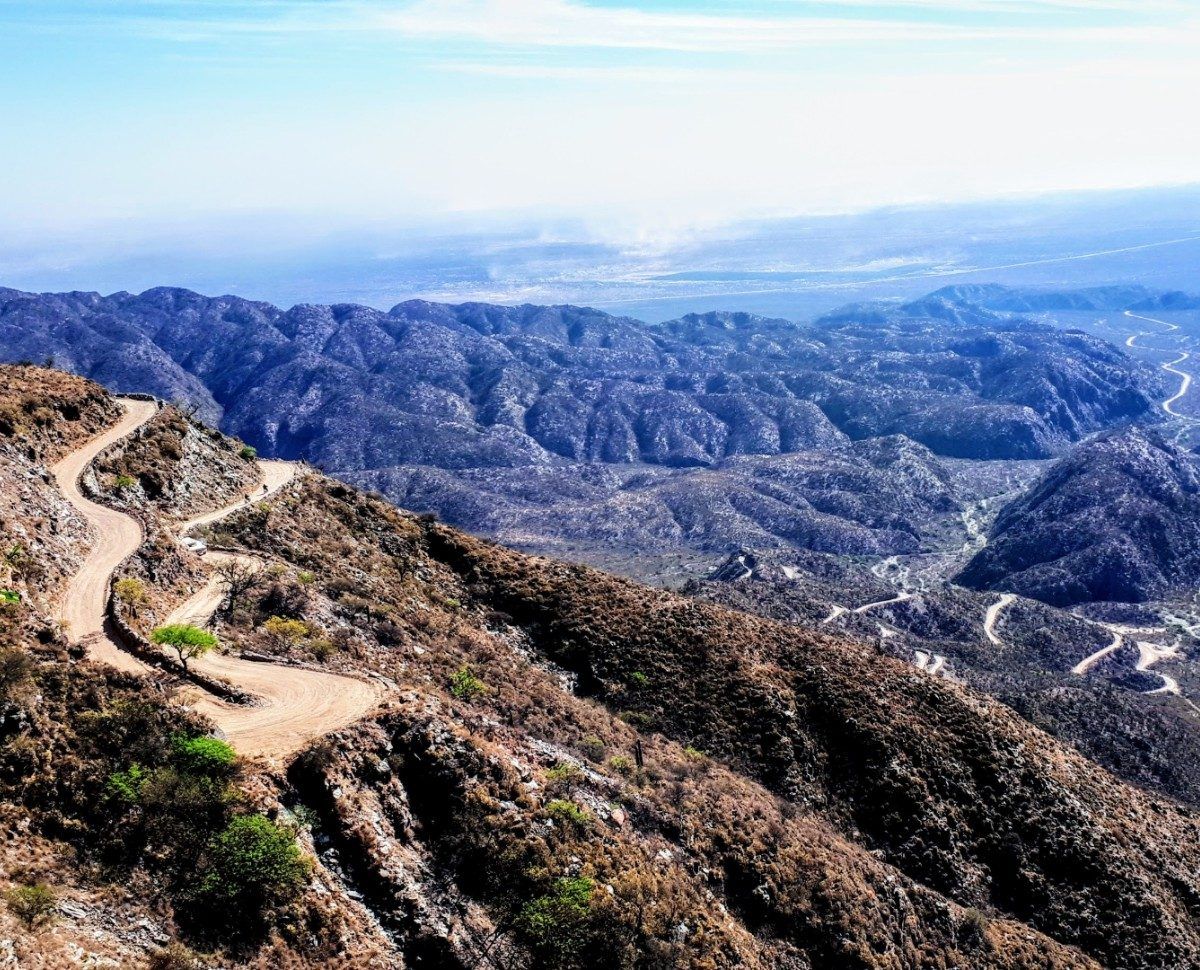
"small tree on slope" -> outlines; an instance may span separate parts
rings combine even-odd
[[[212,634],[195,626],[184,624],[174,624],[156,628],[151,635],[151,640],[156,644],[170,647],[176,652],[186,673],[189,669],[188,664],[190,660],[208,653],[217,646],[219,640]]]

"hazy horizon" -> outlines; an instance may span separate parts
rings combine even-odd
[[[110,220],[149,226],[180,218],[233,221],[268,211],[335,227],[348,220],[435,221],[498,210],[580,220],[646,236],[762,216],[987,199],[1018,194],[1179,184],[1199,178],[1200,133],[1186,123],[1200,79],[1200,19],[1192,3],[1160,0],[542,0],[45,0],[0,3],[0,27],[7,41],[0,86],[9,111],[1,217],[10,230],[76,230]]]

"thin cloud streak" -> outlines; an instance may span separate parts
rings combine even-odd
[[[348,33],[401,37],[413,40],[469,42],[497,48],[596,49],[715,54],[798,50],[820,46],[862,45],[1001,43],[1133,44],[1172,47],[1195,42],[1199,31],[1195,19],[1117,24],[1074,23],[1057,25],[958,23],[945,19],[929,21],[834,16],[829,8],[934,10],[949,13],[974,11],[1009,12],[1045,10],[1091,12],[1099,10],[1148,12],[1184,9],[1144,0],[1135,5],[1122,0],[927,0],[813,0],[805,5],[807,12],[761,15],[646,11],[635,7],[597,7],[570,0],[418,0],[404,4],[374,0],[337,0],[320,4],[292,1],[268,6],[266,16],[255,18],[136,17],[125,23],[134,29],[167,40],[194,42],[230,37]]]

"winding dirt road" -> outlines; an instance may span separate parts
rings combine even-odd
[[[1160,365],[1161,369],[1181,378],[1180,388],[1176,393],[1162,402],[1160,406],[1169,415],[1189,421],[1193,420],[1190,416],[1181,414],[1173,409],[1173,405],[1188,393],[1192,380],[1192,375],[1177,369],[1175,365],[1182,363],[1190,357],[1190,352],[1182,351],[1176,359]],[[1167,327],[1170,333],[1179,330],[1179,326],[1170,322],[1133,313],[1126,309],[1124,316]],[[1126,341],[1127,348],[1134,348],[1137,338],[1150,335],[1151,331],[1132,334]],[[1165,352],[1173,352],[1160,348],[1143,348]]]
[[[983,629],[988,640],[995,645],[1002,645],[1004,641],[995,633],[995,626],[1004,610],[1010,606],[1016,599],[1016,595],[1009,593],[1002,593],[997,601],[989,606],[985,614]]]
[[[257,697],[257,706],[234,705],[189,685],[181,694],[190,707],[210,717],[242,755],[284,759],[315,738],[360,719],[374,707],[383,693],[383,685],[347,676],[225,656],[211,656],[192,662],[195,669],[230,680]],[[124,651],[104,632],[104,613],[109,581],[115,568],[141,544],[142,528],[133,518],[85,499],[78,487],[78,477],[98,453],[149,420],[157,410],[155,402],[121,401],[126,413],[117,424],[58,463],[52,470],[65,496],[85,517],[98,537],[82,566],[68,586],[59,610],[72,638],[86,646],[91,657],[130,672],[145,673],[150,669]],[[203,587],[173,611],[168,621],[207,625],[222,601],[220,583],[211,575]],[[261,462],[266,489],[258,488],[248,497],[259,501],[288,484],[295,477],[295,466],[284,462]],[[182,523],[180,533],[216,521],[245,505],[246,498]],[[210,553],[212,563],[224,558],[251,560],[234,554]]]
[[[1114,631],[1112,640],[1110,644],[1096,651],[1088,656],[1071,668],[1071,673],[1077,675],[1086,674],[1089,669],[1105,657],[1116,651],[1123,645],[1124,639],[1121,633]]]
[[[913,598],[914,594],[908,591],[903,591],[893,597],[883,600],[872,602],[853,609],[852,612],[856,614],[861,614],[883,606],[899,604]]]
[[[142,528],[136,520],[120,512],[95,503],[83,496],[78,478],[100,452],[133,432],[157,413],[157,403],[122,399],[118,401],[125,413],[116,424],[58,462],[51,470],[63,495],[87,520],[96,537],[80,569],[70,581],[60,603],[57,616],[71,639],[86,646],[91,657],[128,672],[143,673],[148,669],[140,661],[121,650],[103,633],[109,578],[120,563],[137,549],[142,540]]]

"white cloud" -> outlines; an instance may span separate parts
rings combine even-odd
[[[971,42],[1183,44],[1196,42],[1196,23],[1157,15],[1188,10],[1176,0],[802,0],[776,0],[773,13],[738,14],[644,9],[631,2],[626,6],[599,6],[572,0],[281,0],[258,7],[256,17],[196,18],[176,14],[138,18],[139,29],[170,40],[199,41],[224,36],[354,33],[436,41],[466,41],[492,47],[729,53],[805,50],[823,46],[926,44],[952,45]],[[1121,11],[1143,15],[1136,23],[1094,23],[1088,14]],[[1049,11],[1078,13],[1069,23],[1040,24],[1028,15]],[[933,11],[936,15],[907,20],[884,15],[898,10]],[[954,14],[1025,15],[1004,20],[954,19]],[[874,16],[836,15],[834,7],[874,11]]]

